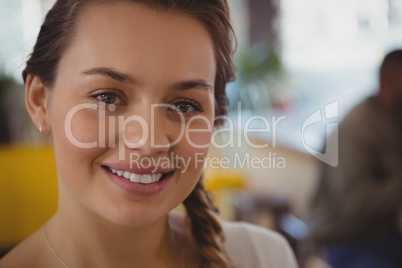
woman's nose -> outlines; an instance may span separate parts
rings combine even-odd
[[[169,131],[165,128],[166,122],[162,111],[153,111],[149,105],[148,107],[140,108],[136,109],[136,113],[124,119],[119,125],[124,126],[124,130],[120,132],[122,136],[121,138],[125,143],[127,149],[134,150],[141,155],[149,157],[161,153],[169,151],[171,144],[169,137]]]

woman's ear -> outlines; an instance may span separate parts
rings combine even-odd
[[[47,100],[49,92],[45,87],[42,82],[39,76],[28,74],[26,79],[25,86],[25,104],[28,112],[32,120],[36,126],[43,133],[51,133],[51,125],[49,124],[49,120],[47,106]]]

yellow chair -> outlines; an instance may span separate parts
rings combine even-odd
[[[232,193],[241,191],[246,189],[246,182],[244,178],[242,173],[238,170],[232,169],[216,169],[208,168],[205,172],[204,181],[205,179],[205,189],[212,193],[214,205],[219,209],[221,218],[231,221],[234,220],[234,214],[231,196]]]
[[[0,147],[0,243],[0,249],[6,249],[13,246],[28,236],[41,226],[56,210],[57,206],[57,178],[53,150],[50,146],[42,147],[21,147],[7,146],[5,147]]]

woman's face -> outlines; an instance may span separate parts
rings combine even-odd
[[[185,15],[155,11],[137,4],[124,3],[88,5],[80,15],[73,40],[61,58],[54,87],[50,90],[47,107],[48,123],[52,131],[59,182],[59,207],[69,209],[75,213],[83,208],[116,224],[134,227],[147,226],[162,218],[189,195],[200,177],[212,130],[214,114],[214,90],[216,67],[213,44],[208,32],[197,20]],[[152,108],[152,104],[162,104]]]

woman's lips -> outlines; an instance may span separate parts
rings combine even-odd
[[[129,170],[118,170],[106,165],[102,165],[102,167],[107,173],[114,183],[126,190],[134,194],[143,195],[150,195],[155,194],[161,191],[166,185],[174,173],[174,170],[157,168],[149,169],[147,170],[164,171],[168,172],[154,173],[144,173],[147,171],[145,170],[136,171],[140,173],[140,174],[128,171]]]

